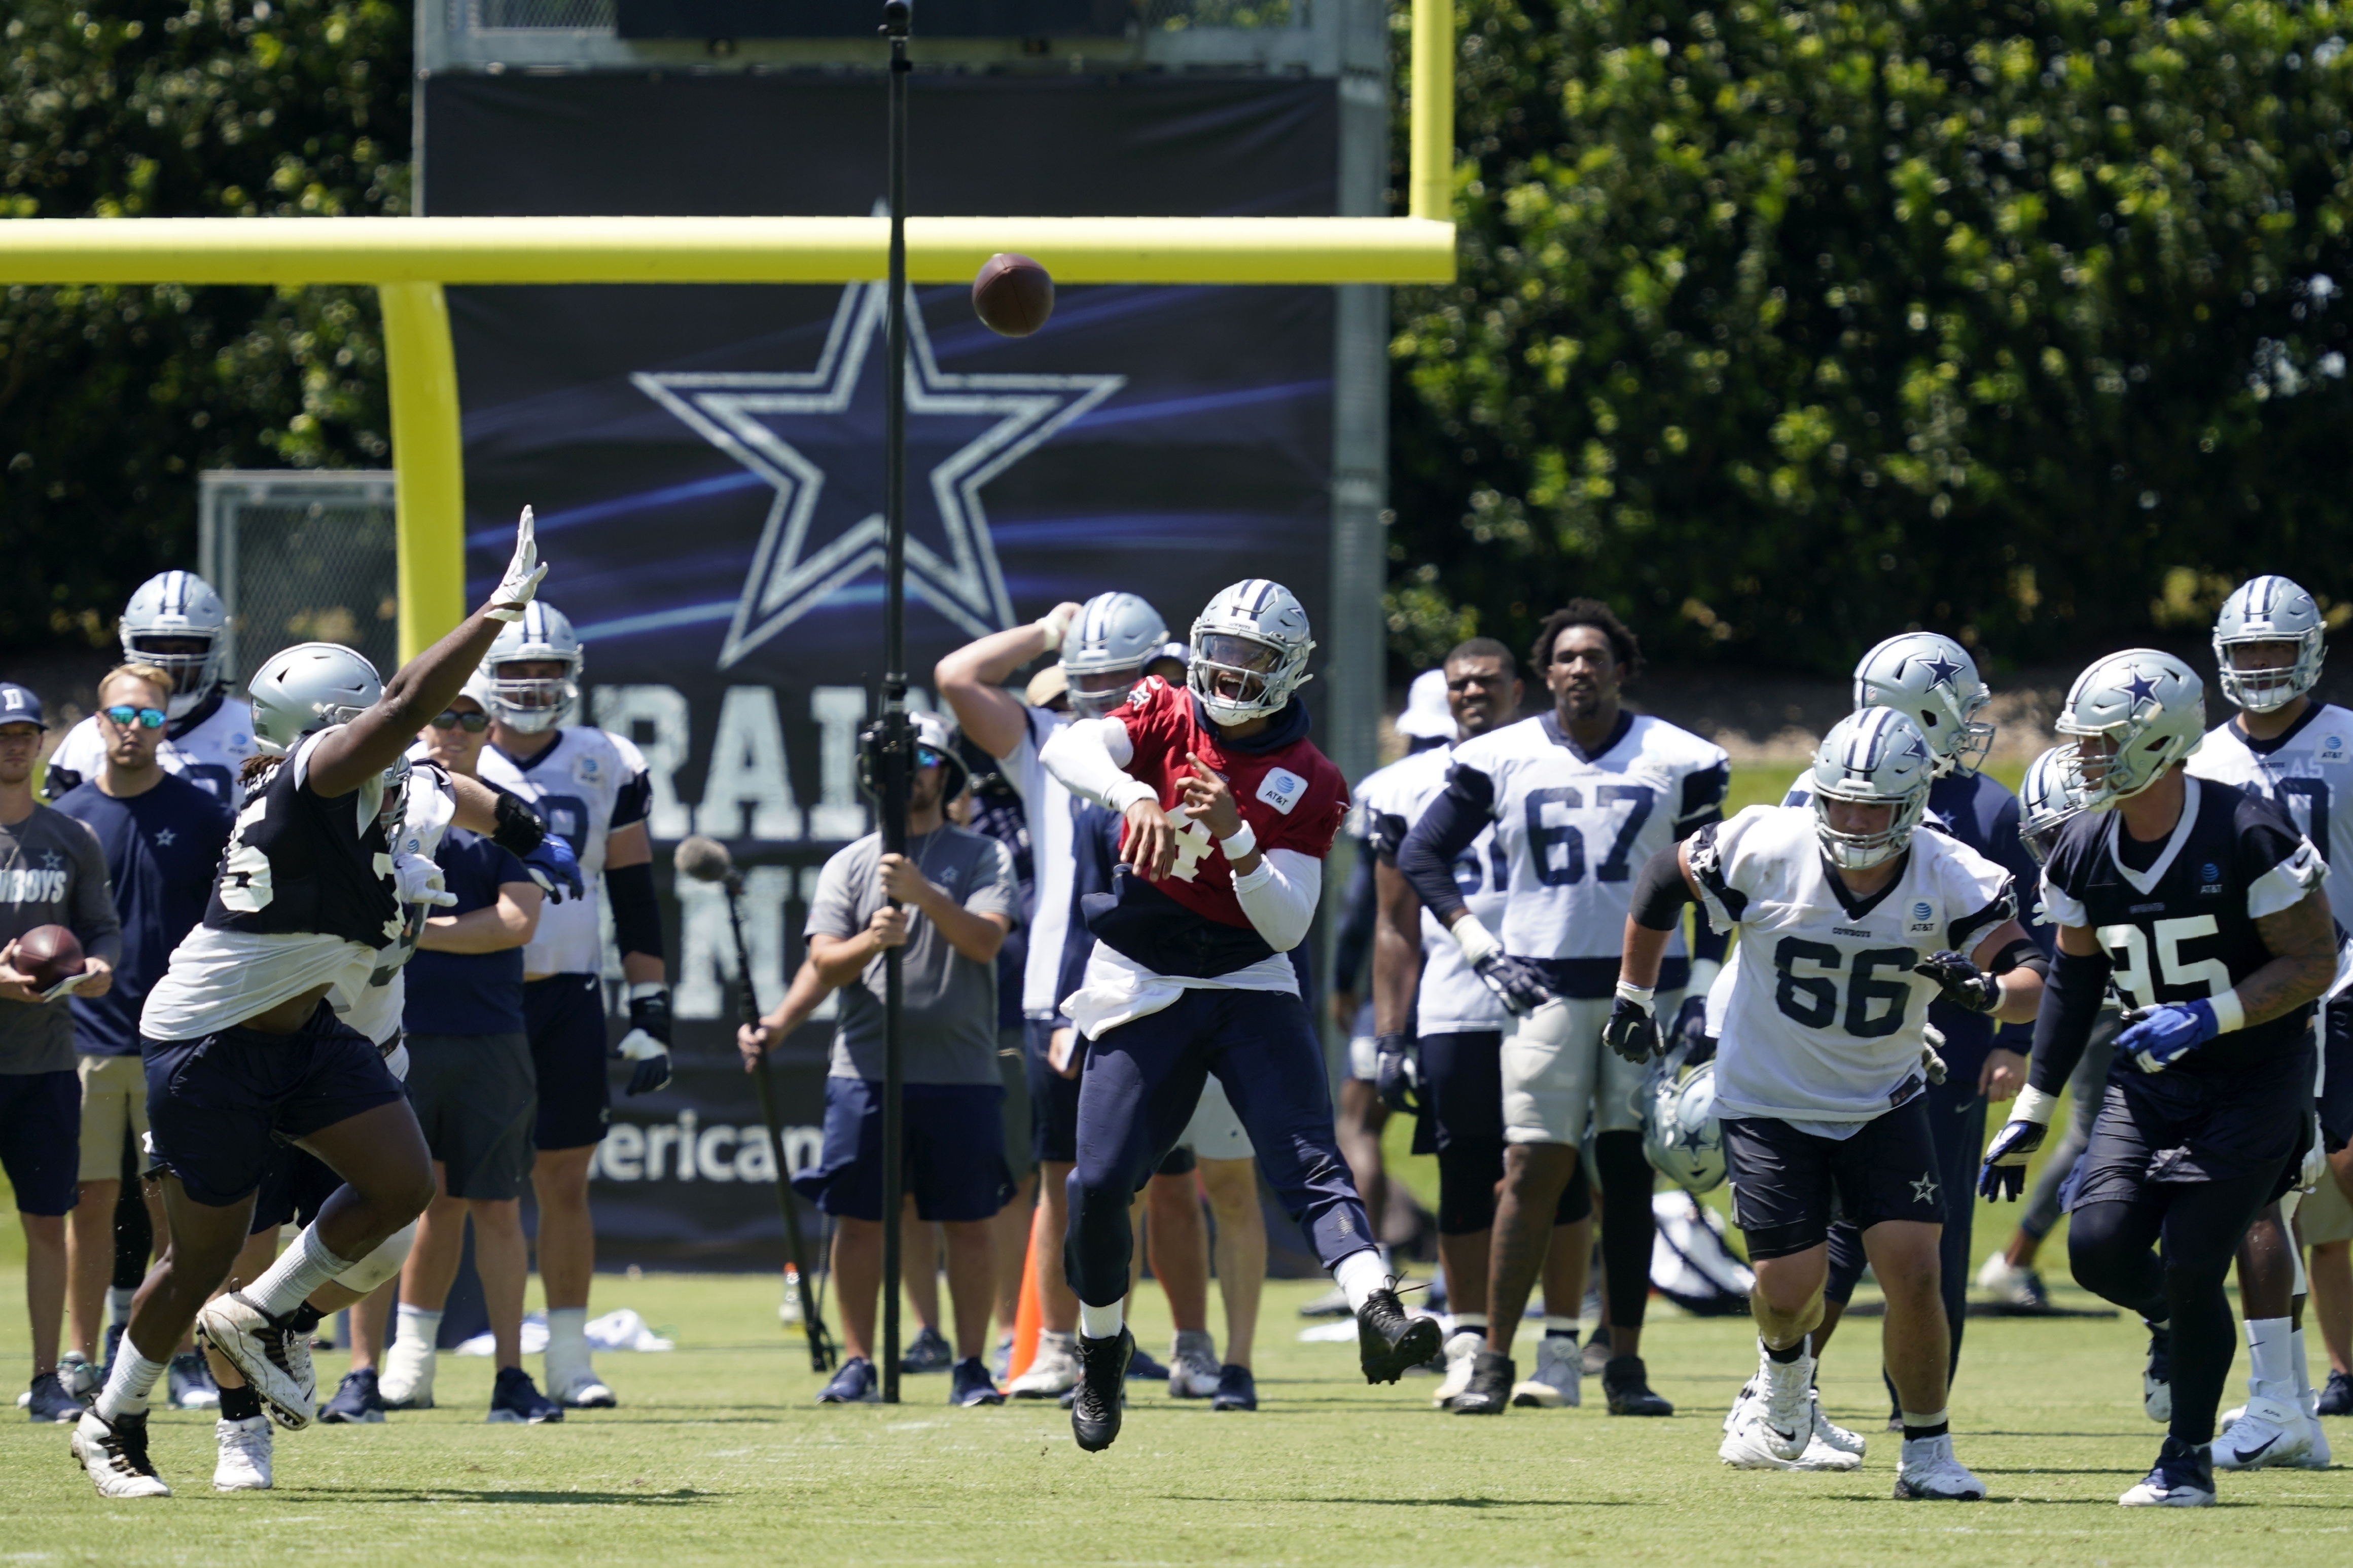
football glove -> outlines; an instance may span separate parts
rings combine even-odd
[[[1989,1200],[2015,1201],[2021,1197],[2029,1157],[2042,1146],[2046,1131],[2044,1125],[2031,1121],[2013,1120],[2004,1125],[1988,1146],[1977,1187],[1981,1197]]]
[[[1947,1064],[1941,1055],[1941,1049],[1946,1042],[1943,1034],[1933,1026],[1923,1024],[1922,1070],[1930,1085],[1941,1086],[1947,1078]]]
[[[405,905],[453,906],[459,901],[457,896],[447,891],[442,868],[431,858],[421,855],[405,854],[394,858],[393,868],[398,901]]]
[[[1914,973],[1933,980],[1938,986],[1943,999],[1971,1013],[1990,1014],[2000,1006],[2002,995],[1997,978],[1979,970],[1968,957],[1947,949],[1932,953],[1914,966]]]
[[[671,1018],[669,987],[654,983],[631,985],[628,1000],[631,1027],[615,1048],[615,1056],[637,1064],[624,1094],[634,1097],[659,1090],[670,1082],[671,1060],[669,1044]]]
[[[515,550],[500,584],[491,595],[484,614],[490,618],[509,624],[521,619],[548,569],[538,562],[535,545],[535,524],[532,507],[524,506],[519,521]]]
[[[577,899],[585,896],[585,885],[575,855],[567,839],[550,830],[536,847],[522,858],[526,870],[552,902],[562,903],[566,896]]]
[[[1680,1054],[1685,1065],[1695,1066],[1710,1058],[1715,1047],[1706,1033],[1706,996],[1687,993],[1667,1034],[1667,1047]]]
[[[2128,1055],[2142,1072],[2153,1074],[2163,1071],[2187,1053],[2221,1032],[2211,1002],[2202,999],[2179,1003],[2166,1003],[2130,1011],[2125,1015],[2126,1026],[2116,1040],[2116,1049]]]
[[[1554,996],[1541,971],[1531,962],[1496,951],[1474,962],[1474,973],[1515,1016],[1527,1017]]]
[[[1402,1033],[1379,1035],[1376,1039],[1377,1092],[1382,1102],[1395,1112],[1416,1115],[1422,1113],[1415,1037]]]
[[[1624,1059],[1638,1065],[1646,1064],[1662,1055],[1662,1046],[1654,1015],[1651,992],[1622,983],[1617,988],[1610,1014],[1602,1030],[1602,1042]]]

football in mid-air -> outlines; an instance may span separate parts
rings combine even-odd
[[[26,931],[17,941],[12,966],[19,973],[28,975],[30,987],[37,992],[46,992],[62,981],[82,972],[85,965],[83,948],[72,931],[62,925],[47,924]]]
[[[1054,306],[1054,286],[1050,276],[1038,261],[1018,253],[999,253],[991,257],[977,273],[972,288],[972,300],[976,315],[993,332],[1008,337],[1027,337],[1040,329],[1050,318]]]

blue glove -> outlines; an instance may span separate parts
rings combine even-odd
[[[1979,970],[1972,961],[1958,952],[1947,950],[1936,952],[1915,964],[1913,972],[1936,983],[1943,999],[1971,1013],[1992,1014],[2001,1004],[2001,991],[1997,978]]]
[[[1647,1064],[1663,1054],[1660,1034],[1651,1006],[1621,994],[1613,998],[1612,1009],[1602,1031],[1602,1042],[1624,1059],[1638,1065]]]
[[[1713,1058],[1715,1044],[1706,1034],[1706,996],[1703,994],[1686,995],[1668,1033],[1668,1048],[1680,1052],[1684,1066],[1696,1066]]]
[[[527,871],[552,902],[561,903],[567,894],[575,899],[585,897],[585,884],[574,849],[561,835],[550,831],[543,837],[539,846],[522,858]]]
[[[2003,1126],[1988,1147],[1978,1184],[1978,1195],[1988,1200],[2016,1201],[2021,1196],[2029,1157],[2042,1146],[2046,1131],[2044,1125],[2031,1121],[2015,1119]]]
[[[1419,1116],[1422,1112],[1414,1037],[1400,1033],[1377,1036],[1377,1084],[1379,1100],[1393,1111]]]
[[[2200,999],[2188,1002],[2161,1004],[2126,1014],[2126,1027],[2116,1040],[2116,1050],[2128,1054],[2143,1073],[2159,1073],[2193,1049],[2221,1032],[2210,1001]]]
[[[1526,1017],[1555,997],[1541,971],[1531,962],[1496,951],[1479,960],[1472,965],[1477,975],[1515,1016]]]
[[[668,988],[647,984],[642,994],[631,994],[628,1004],[632,1026],[617,1046],[613,1054],[637,1064],[624,1094],[634,1097],[661,1089],[671,1079],[671,1058],[669,1047],[671,1017]]]

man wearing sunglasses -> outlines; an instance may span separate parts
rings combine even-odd
[[[128,1152],[138,1151],[148,1129],[146,1083],[140,1047],[139,1015],[148,991],[167,969],[172,951],[202,919],[211,881],[233,826],[234,813],[218,795],[186,776],[168,772],[159,761],[173,679],[156,667],[133,662],[118,668],[100,681],[95,723],[105,743],[95,776],[63,794],[56,809],[89,826],[102,848],[121,931],[121,949],[113,985],[100,996],[76,995],[71,1002],[81,1096],[78,1196],[68,1235],[69,1316],[73,1351],[64,1369],[70,1395],[95,1394],[108,1289],[116,1270],[115,1221]],[[219,1397],[203,1359],[190,1345],[174,1356],[168,1372],[172,1401],[181,1407],[208,1406]],[[145,1197],[153,1237],[164,1233],[160,1189]],[[140,1246],[136,1261],[143,1272],[149,1245]],[[142,1151],[133,1169],[146,1168]]]
[[[227,613],[218,595],[195,574],[175,570],[156,574],[133,593],[120,619],[120,639],[125,661],[162,671],[167,682],[164,700],[155,705],[164,714],[157,760],[163,770],[188,778],[233,808],[243,804],[238,774],[245,760],[258,754],[250,704],[231,695],[226,670]],[[97,774],[112,743],[96,714],[70,729],[49,760],[43,787],[51,803]]]

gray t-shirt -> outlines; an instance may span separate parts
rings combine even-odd
[[[121,954],[120,920],[114,905],[104,851],[94,831],[82,821],[43,805],[36,805],[32,816],[14,825],[0,825],[0,949],[36,927],[58,923],[72,931],[87,953],[114,963]],[[77,1063],[73,1021],[69,1001],[63,997],[46,1005],[0,998],[0,1075],[24,1075],[75,1069]]]
[[[1002,1080],[997,1064],[996,966],[959,955],[931,921],[911,909],[902,961],[904,1080],[909,1083],[998,1085]],[[1008,851],[992,837],[946,825],[934,833],[910,838],[905,852],[929,879],[975,914],[997,914],[1018,922],[1018,889]],[[879,877],[880,835],[871,835],[849,845],[825,864],[810,908],[806,933],[848,940],[862,932],[883,900]],[[883,1077],[884,959],[879,953],[859,979],[842,989],[828,1076],[881,1080]]]

